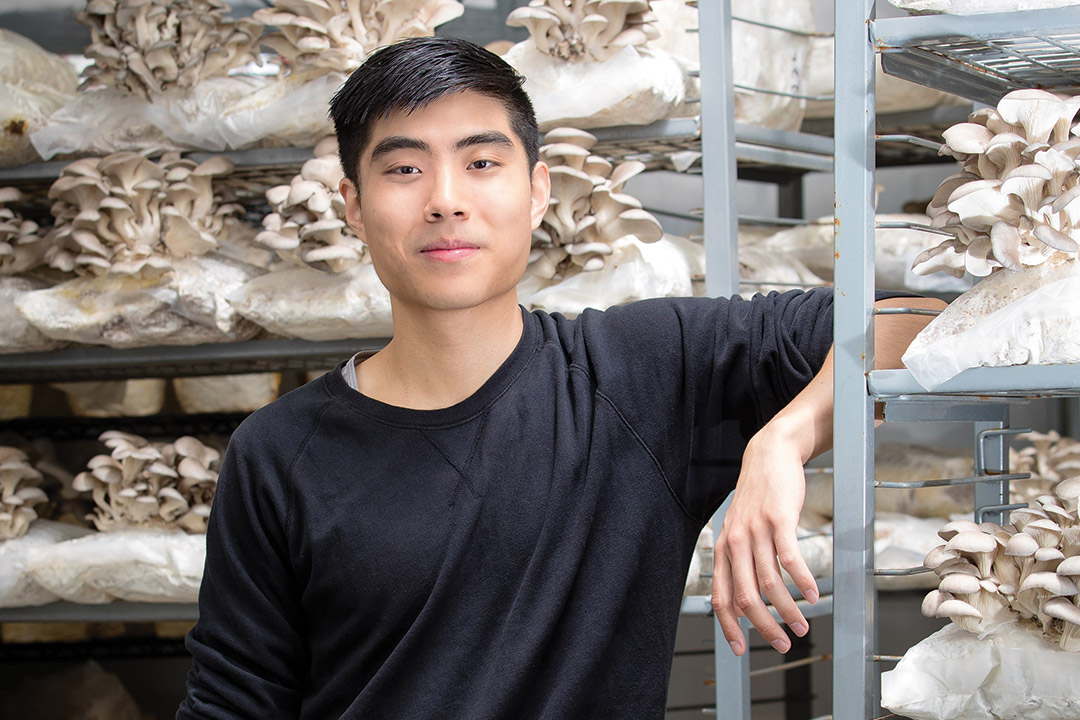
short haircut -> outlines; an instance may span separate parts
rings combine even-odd
[[[496,54],[465,40],[443,37],[423,37],[403,40],[376,50],[346,81],[330,101],[330,114],[334,122],[343,172],[358,187],[358,167],[361,154],[369,141],[373,123],[395,111],[410,112],[442,97],[457,92],[472,91],[497,99],[505,107],[511,128],[523,146],[530,174],[539,157],[539,135],[533,106],[523,87],[525,78]]]

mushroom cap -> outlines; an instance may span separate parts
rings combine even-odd
[[[937,611],[941,603],[952,597],[939,589],[933,589],[924,598],[921,605],[921,613],[926,617],[932,618],[937,616]]]
[[[968,520],[955,520],[945,524],[939,529],[937,533],[941,538],[947,542],[960,532],[967,531],[979,531],[979,527],[975,522]]]
[[[943,576],[939,584],[939,590],[955,595],[969,595],[979,592],[981,587],[979,578],[973,575],[961,572],[954,572]]]
[[[1040,547],[1038,542],[1032,535],[1022,532],[1014,535],[1006,544],[1005,553],[1010,556],[1019,557],[1025,557],[1032,556]]]
[[[1019,592],[1038,589],[1056,596],[1072,595],[1077,594],[1078,588],[1072,580],[1053,571],[1042,571],[1029,574],[1020,585]]]
[[[981,619],[983,616],[975,607],[965,601],[954,598],[950,598],[941,602],[937,608],[936,617],[969,617]]]
[[[1049,599],[1042,605],[1042,609],[1045,614],[1051,617],[1076,625],[1080,625],[1080,608],[1064,597],[1055,597]]]
[[[960,552],[979,553],[986,553],[993,552],[997,547],[997,540],[991,535],[986,534],[980,530],[959,532],[946,543],[946,549]]]
[[[1080,576],[1080,555],[1075,555],[1064,559],[1055,570],[1056,574],[1064,576]]]

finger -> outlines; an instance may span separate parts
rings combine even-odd
[[[785,652],[790,648],[790,642],[786,634],[773,617],[762,598],[755,556],[758,546],[765,545],[772,547],[771,543],[748,542],[748,547],[734,547],[736,541],[729,537],[729,544],[733,545],[729,560],[731,567],[733,603],[750,621],[764,639],[778,651]],[[776,563],[772,558],[771,565],[775,567]],[[775,575],[779,577],[778,571],[772,570]]]
[[[818,587],[815,579],[799,549],[797,537],[791,534],[777,537],[777,557],[781,566],[788,574],[805,599],[812,604],[817,602],[820,596]]]
[[[757,545],[755,549],[757,553],[756,560],[759,587],[779,616],[799,637],[805,635],[809,628],[785,583],[777,561],[777,550],[771,542]],[[779,645],[773,641],[773,634],[765,638],[779,651],[784,652],[790,647],[790,641],[782,628],[776,625],[776,631],[783,635],[783,640]],[[774,633],[773,626],[768,625],[767,632]],[[764,638],[766,630],[759,629]],[[775,620],[770,612],[770,619]]]
[[[714,564],[712,594],[712,606],[725,638],[736,656],[740,656],[746,651],[746,638],[739,621],[741,614],[737,612],[731,600],[732,594],[732,588],[729,563],[721,545],[719,542],[714,551]]]

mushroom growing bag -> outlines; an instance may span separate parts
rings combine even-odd
[[[330,273],[307,267],[291,267],[257,277],[230,293],[226,298],[241,315],[274,333],[314,341],[354,338],[386,337],[392,334],[392,325],[389,294],[378,278],[372,265],[362,263],[342,273]]]
[[[196,602],[205,560],[205,534],[188,534],[183,531],[123,530],[112,532],[99,532],[72,540],[34,548],[28,553],[26,561],[27,572],[37,584],[61,599],[78,603],[97,604],[120,600],[143,602]]]
[[[997,271],[955,300],[917,336],[903,356],[904,364],[923,387],[930,391],[967,368],[983,366],[991,367],[1080,362],[1080,263],[1058,254],[1042,264],[1017,273],[1005,270]]]
[[[0,607],[23,607],[43,605],[57,600],[58,596],[38,583],[28,569],[27,564],[29,555],[36,550],[92,533],[90,529],[65,523],[39,519],[31,523],[25,535],[0,542]]]
[[[1080,653],[1067,652],[1038,634],[1010,622],[1000,624],[983,636],[972,634],[951,623],[908,650],[895,668],[882,674],[881,705],[897,714],[917,720],[1063,720],[1080,717],[1080,689],[1076,686],[1080,673]]]
[[[332,73],[309,80],[300,76],[281,79],[241,76],[214,78],[201,82],[190,91],[175,90],[156,97],[151,101],[110,88],[83,93],[51,115],[43,126],[31,134],[30,141],[42,158],[71,153],[105,155],[120,151],[160,151],[194,149],[217,152],[256,146],[309,145],[333,131],[324,109],[330,98],[345,77],[341,74]]]

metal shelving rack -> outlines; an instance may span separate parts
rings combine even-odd
[[[1008,495],[1007,466],[1008,400],[1080,395],[1080,365],[970,369],[929,394],[905,370],[873,371],[873,344],[875,112],[874,72],[875,52],[882,52],[885,71],[990,105],[1006,92],[1017,87],[1070,88],[1080,87],[1080,7],[956,17],[943,15],[876,19],[874,0],[835,0],[836,47],[835,179],[837,239],[835,326],[836,365],[834,466],[835,470],[834,582],[846,590],[834,599],[833,719],[864,720],[878,713],[877,655],[873,555],[874,499],[874,402],[884,401],[886,421],[916,422],[954,420],[973,421],[986,484],[976,486],[975,509],[1005,512]]]

